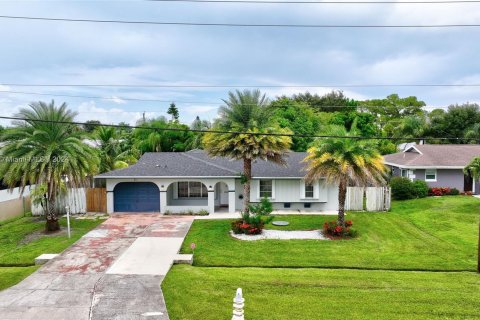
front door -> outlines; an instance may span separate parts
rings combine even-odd
[[[467,192],[472,191],[473,185],[473,178],[469,175],[464,175],[464,192]]]

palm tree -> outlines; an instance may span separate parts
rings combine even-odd
[[[52,101],[51,103],[39,102],[30,103],[29,108],[22,108],[16,116],[27,120],[14,122],[14,127],[3,135],[5,145],[2,150],[3,160],[0,164],[0,174],[10,189],[20,185],[22,193],[28,185],[46,185],[45,193],[47,208],[45,214],[47,231],[60,230],[55,204],[57,197],[64,186],[71,187],[77,187],[85,185],[87,181],[87,176],[96,172],[98,164],[97,154],[93,149],[82,142],[80,129],[74,125],[67,123],[73,121],[76,114],[67,108],[65,103],[58,107]]]
[[[129,145],[124,137],[121,137],[119,132],[116,128],[101,126],[96,129],[94,136],[96,139],[99,146],[100,164],[100,172],[105,172],[121,168],[128,167],[128,165],[136,162],[139,153],[134,147]]]
[[[214,124],[212,130],[232,132],[233,133],[219,133],[212,132],[206,133],[203,140],[205,149],[209,155],[226,157],[237,160],[243,160],[243,171],[242,182],[244,186],[244,204],[243,209],[245,213],[249,213],[250,195],[250,184],[252,176],[252,161],[256,159],[267,160],[282,165],[286,165],[284,158],[292,142],[289,136],[270,135],[274,133],[289,134],[290,130],[280,128],[275,121],[268,106],[269,102],[265,95],[258,90],[251,91],[247,90],[241,91],[237,90],[229,93],[228,100],[223,100],[226,105],[219,108],[219,117]],[[242,132],[241,135],[234,132]]]
[[[352,138],[338,138],[345,136],[353,137],[358,135],[355,122],[349,132],[342,126],[333,126],[329,128],[325,134],[331,136],[335,136],[333,138],[319,139],[315,141],[312,147],[308,149],[308,154],[304,161],[307,163],[305,180],[310,183],[322,178],[326,179],[326,183],[331,183],[338,184],[339,188],[338,201],[338,219],[337,224],[345,228],[345,222],[344,217],[347,188],[349,184],[360,185],[376,184],[386,182],[384,180],[386,169],[383,162],[383,158],[377,150],[375,146],[371,141]]]

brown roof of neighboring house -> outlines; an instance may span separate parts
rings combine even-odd
[[[453,167],[462,168],[469,164],[472,159],[480,155],[480,145],[476,144],[460,145],[443,144],[435,145],[430,145],[416,145],[402,152],[386,155],[384,157],[386,164],[395,165],[402,167],[413,167],[417,168],[428,167]]]

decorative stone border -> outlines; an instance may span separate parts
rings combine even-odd
[[[265,240],[319,240],[331,240],[324,236],[321,230],[299,231],[270,230],[264,228],[262,234],[256,235],[234,234],[233,231],[230,231],[231,236],[237,239],[246,241]]]

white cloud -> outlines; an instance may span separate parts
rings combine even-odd
[[[116,96],[109,96],[111,97],[107,97],[102,100],[111,101],[117,104],[126,104],[127,102],[121,98]]]
[[[385,58],[370,64],[363,65],[353,72],[358,80],[359,78],[364,83],[388,84],[397,83],[421,83],[425,80],[430,79],[438,79],[438,75],[451,65],[449,63],[449,57],[432,54],[411,54],[407,55],[403,54]]]
[[[0,90],[1,92],[6,91],[11,91],[11,87],[5,85],[1,85],[0,83]]]
[[[210,112],[218,109],[218,106],[208,105],[210,106],[205,105],[201,106],[202,105],[197,105],[193,106],[185,106],[181,108],[181,110],[193,115],[197,115],[202,116],[202,114]]]
[[[97,120],[105,124],[117,124],[120,122],[125,122],[131,125],[135,125],[138,120],[142,119],[143,115],[143,112],[135,111],[127,111],[123,109],[117,108],[105,108],[97,107],[95,101],[88,101],[80,104],[77,109],[78,115],[76,118],[77,121],[83,122],[89,120]],[[157,117],[165,114],[154,112],[145,112],[145,117],[148,119]]]

